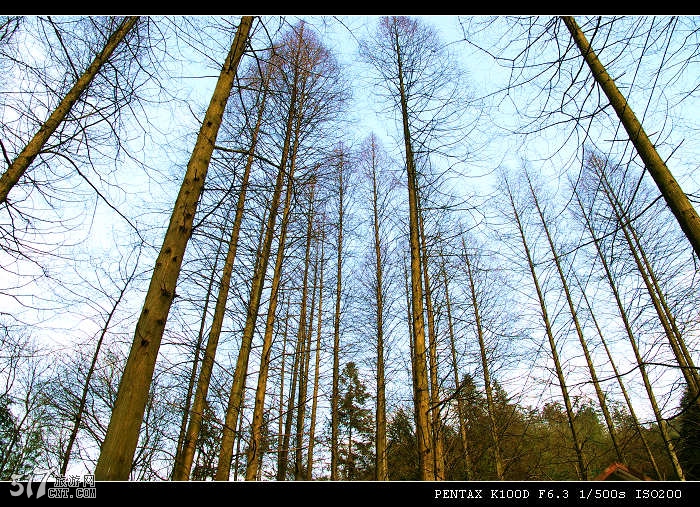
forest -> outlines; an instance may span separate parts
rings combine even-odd
[[[695,364],[700,348],[700,124],[700,16],[2,16],[0,25],[0,481],[26,478],[40,468],[58,475],[89,474],[102,481],[587,481],[616,462],[653,481],[700,480],[700,372]]]

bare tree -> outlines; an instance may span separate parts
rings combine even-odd
[[[142,312],[136,327],[134,342],[120,384],[120,389],[95,471],[95,477],[101,480],[124,480],[128,478],[157,357],[169,310],[175,295],[175,287],[185,249],[189,238],[198,200],[206,177],[207,170],[227,100],[233,86],[238,66],[246,46],[253,19],[249,16],[242,18],[213,95],[188,166],[155,267]]]
[[[595,80],[604,92],[619,118],[636,150],[643,162],[645,167],[656,183],[667,204],[677,220],[692,246],[696,254],[700,259],[700,217],[659,154],[623,95],[599,59],[585,35],[572,16],[562,16],[561,18],[570,32],[573,40],[588,65]],[[597,23],[600,24],[602,18],[598,17]]]

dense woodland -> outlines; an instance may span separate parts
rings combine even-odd
[[[0,206],[0,480],[25,477],[37,469],[52,469],[55,474],[94,474],[97,480],[590,480],[615,461],[659,481],[700,479],[700,375],[695,363],[700,345],[700,196],[698,126],[700,90],[700,17],[518,17],[70,16],[0,16],[0,109],[2,161]]]

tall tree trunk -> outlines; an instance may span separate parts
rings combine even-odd
[[[302,294],[298,334],[298,338],[302,344],[301,352],[300,375],[297,405],[297,425],[294,470],[295,480],[302,480],[306,477],[303,468],[303,445],[305,413],[308,382],[308,370],[310,358],[310,348],[311,332],[315,307],[315,289],[317,272],[315,269],[312,290],[312,301],[308,326],[307,320],[308,274],[310,266],[310,256],[312,241],[314,202],[314,190],[315,182],[311,182],[309,209],[307,215],[307,221],[306,242],[304,262],[304,271],[302,285]]]
[[[529,177],[526,173],[531,194],[545,233],[547,240],[563,289],[581,347],[583,351],[586,362],[596,394],[617,458],[621,463],[625,461],[618,443],[614,425],[592,359],[578,317],[578,313],[574,304],[562,266],[545,218],[537,197]]]
[[[310,418],[309,443],[307,453],[307,459],[306,480],[312,480],[312,476],[314,460],[314,454],[316,423],[320,374],[321,331],[322,333],[322,315],[324,279],[324,268],[325,262],[324,251],[325,241],[323,232],[321,232],[320,244],[321,242],[320,265],[319,300],[318,309],[315,360],[314,382],[311,413]]]
[[[376,481],[388,481],[386,404],[385,389],[384,356],[384,327],[383,316],[384,312],[383,301],[383,270],[378,203],[376,155],[376,147],[372,137],[371,154],[372,158],[371,163],[373,223],[375,262],[375,281],[377,349],[377,387],[376,409],[375,416],[375,457]]]
[[[270,298],[266,320],[260,366],[256,391],[254,410],[251,426],[251,440],[249,445],[246,475],[246,480],[255,480],[258,474],[261,455],[262,429],[268,376],[273,339],[273,335],[282,271],[293,190],[292,179],[288,178],[287,182],[284,208],[270,293]]]
[[[0,177],[0,205],[6,201],[9,192],[19,180],[48,141],[50,137],[64,120],[81,95],[87,90],[102,67],[109,59],[118,46],[138,22],[140,16],[131,16],[123,19],[117,28],[110,36],[101,52],[97,54],[91,63],[25,147]]]
[[[420,474],[422,480],[436,480],[436,472],[433,461],[433,454],[431,421],[428,415],[430,408],[426,351],[421,264],[417,174],[412,147],[412,140],[409,125],[408,104],[404,85],[402,49],[399,43],[398,31],[395,26],[395,45],[399,82],[399,90],[408,183],[410,263],[411,281],[412,311],[411,323],[415,357],[412,363],[415,369],[415,397],[416,437],[418,449]]]
[[[227,465],[231,459],[234,434],[232,425],[237,419],[246,378],[249,357],[261,298],[272,244],[284,173],[289,161],[288,178],[289,183],[293,180],[295,169],[304,99],[300,86],[300,68],[298,60],[294,70],[291,95],[285,133],[284,145],[275,190],[273,195],[263,251],[254,275],[244,331],[229,398],[229,402],[224,427],[216,480],[228,480],[230,470]],[[302,34],[298,35],[296,52],[297,61],[302,41]],[[292,137],[294,142],[290,149]]]
[[[243,54],[253,20],[253,16],[243,16],[215,89],[197,138],[160,252],[157,259],[142,311],[137,324],[133,343],[120,384],[107,432],[95,470],[95,478],[99,480],[127,480],[130,472],[159,349],[171,305],[175,295],[175,288],[185,250],[192,231],[192,226],[198,202],[202,192],[210,160],[227,101],[232,89],[238,65]]]
[[[535,265],[525,237],[525,233],[512,195],[508,189],[510,201],[521,239],[526,256],[530,272],[537,294],[541,312],[553,359],[557,376],[565,406],[568,424],[571,432],[574,449],[576,456],[576,468],[579,479],[583,481],[587,480],[587,471],[583,456],[582,444],[574,423],[574,414],[565,379],[546,307],[544,296],[541,289],[535,269]]]
[[[452,365],[456,392],[460,391],[461,385],[455,342],[455,337],[451,306],[451,302],[449,294],[449,285],[444,260],[443,261],[442,271],[445,287],[445,298],[448,327],[452,360]],[[457,405],[460,441],[462,448],[462,453],[465,464],[466,480],[470,481],[475,479],[472,461],[469,451],[468,443],[467,426],[465,420],[465,409],[462,395],[457,394]]]
[[[595,80],[603,90],[623,125],[645,166],[656,183],[667,204],[676,218],[681,228],[690,242],[697,256],[700,257],[700,217],[687,196],[682,190],[649,138],[634,113],[599,59],[573,17],[569,16],[561,16],[579,50],[589,67]]]
[[[476,288],[469,255],[464,242],[464,237],[462,237],[462,246],[468,274],[471,299],[474,315],[483,373],[487,404],[489,427],[493,444],[494,460],[496,468],[496,473],[498,480],[504,480],[504,471],[505,469],[501,453],[499,434],[495,416],[495,408],[493,398],[493,392],[485,342]]]
[[[344,200],[345,188],[343,159],[344,153],[340,152],[338,165],[338,196],[339,200],[336,266],[336,287],[334,317],[333,352],[331,410],[331,480],[338,480],[339,420],[339,372],[340,332],[342,289],[342,262],[344,223]]]
[[[602,251],[600,244],[600,240],[595,233],[577,192],[576,197],[585,219],[587,228],[595,244],[597,253],[605,272],[606,278],[616,301],[617,306],[638,365],[642,378],[664,445],[667,454],[672,464],[678,480],[684,480],[684,474],[677,456],[673,443],[669,434],[666,421],[663,418],[656,399],[651,382],[646,371],[646,364],[642,357],[634,335],[616,283],[613,277],[612,272],[605,256]]]
[[[421,261],[428,328],[428,349],[430,392],[430,398],[432,430],[433,468],[436,480],[445,480],[442,423],[440,417],[440,401],[437,354],[437,336],[435,328],[435,320],[432,302],[432,296],[428,266],[427,240],[425,236],[423,215],[419,198],[418,211],[419,230],[421,249]]]
[[[207,396],[226,309],[242,220],[245,207],[245,202],[248,185],[264,111],[267,94],[267,80],[270,74],[268,69],[268,75],[262,79],[262,96],[247,158],[236,206],[236,210],[223,269],[211,328],[208,339],[191,414],[190,420],[181,455],[176,456],[175,471],[173,475],[173,480],[187,480],[190,474],[194,452],[201,427],[204,402]]]

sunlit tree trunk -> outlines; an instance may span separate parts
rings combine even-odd
[[[548,339],[557,377],[564,401],[568,424],[571,432],[574,449],[576,456],[576,469],[579,480],[587,480],[587,473],[583,455],[582,444],[574,423],[574,416],[573,409],[557,349],[546,306],[545,301],[535,269],[535,265],[530,252],[525,236],[525,232],[523,227],[512,195],[508,189],[510,202],[527,259],[529,269],[537,294],[544,325]]]
[[[433,480],[437,478],[433,460],[432,427],[428,414],[430,410],[429,388],[426,358],[426,349],[422,283],[421,278],[421,257],[418,200],[418,185],[409,124],[408,108],[404,83],[402,53],[399,37],[398,27],[394,26],[394,36],[399,82],[399,92],[408,183],[410,263],[411,283],[412,313],[411,323],[415,357],[414,361],[416,389],[415,396],[416,437],[418,448],[421,480]]]
[[[253,16],[243,16],[227,58],[224,64],[199,132],[170,221],[155,267],[136,328],[134,339],[122,378],[108,428],[95,471],[95,477],[99,480],[127,480],[129,476],[158,353],[170,308],[175,295],[175,288],[185,250],[192,231],[192,226],[198,202],[202,192],[209,164],[227,101],[233,86],[237,68],[244,51],[253,20]]]
[[[193,357],[193,362],[188,384],[181,424],[176,451],[175,462],[171,476],[171,480],[176,480],[175,476],[178,465],[182,460],[182,455],[184,448],[192,400],[192,396],[195,391],[195,386],[197,382],[197,373],[202,350],[202,345],[204,337],[204,329],[206,324],[215,276],[218,271],[218,262],[223,242],[223,235],[219,240],[212,270],[209,280],[203,308],[197,340]]]
[[[449,286],[446,269],[443,261],[442,271],[445,287],[445,299],[449,338],[452,358],[452,366],[456,391],[460,389],[461,384],[456,351],[454,327],[452,313],[452,307],[449,292]],[[469,443],[465,418],[465,410],[463,397],[458,393],[457,398],[458,422],[459,426],[460,441],[462,448],[462,453],[465,464],[466,480],[475,480],[472,461],[469,449]]]
[[[647,439],[644,435],[627,390],[623,382],[623,378],[620,374],[616,365],[612,352],[608,346],[607,341],[593,311],[592,307],[583,286],[578,279],[577,275],[573,273],[580,288],[583,298],[599,337],[606,353],[607,357],[624,398],[637,434],[641,441],[656,475],[660,479],[662,477],[655,458]]]
[[[282,444],[278,460],[277,480],[280,481],[286,480],[289,456],[289,449],[294,415],[295,413],[295,397],[297,390],[298,377],[301,364],[301,352],[304,344],[299,340],[297,335],[297,339],[294,354],[294,361],[292,367],[292,375],[289,395],[286,410]]]
[[[614,425],[596,371],[583,331],[578,318],[578,313],[573,301],[565,275],[562,268],[560,258],[556,249],[545,218],[535,191],[529,176],[526,172],[529,188],[543,228],[562,286],[577,334],[586,362],[601,410],[617,457],[620,462],[625,462],[618,442]]]
[[[462,242],[463,252],[469,279],[469,285],[477,335],[479,346],[485,389],[490,432],[493,444],[494,460],[496,468],[496,473],[498,480],[504,480],[504,465],[501,453],[498,426],[495,417],[495,411],[492,386],[482,323],[480,314],[476,288],[469,255],[464,242],[464,237],[462,237]]]
[[[255,480],[258,474],[261,456],[262,430],[267,384],[275,323],[286,241],[293,191],[291,178],[287,179],[285,202],[272,280],[262,348],[260,368],[256,391],[254,409],[251,427],[251,438],[249,446],[246,473],[246,480]]]
[[[307,322],[308,277],[310,265],[310,257],[312,242],[314,203],[314,190],[315,182],[311,182],[309,201],[309,209],[307,213],[307,222],[306,241],[304,261],[304,271],[302,283],[302,294],[298,333],[298,339],[301,343],[300,378],[297,405],[297,425],[294,470],[295,480],[302,480],[306,477],[303,468],[303,445],[305,413],[308,382],[308,371],[310,356],[311,327]],[[313,323],[313,317],[315,301],[315,288],[316,280],[314,279],[312,287],[312,302],[310,312],[309,323]]]
[[[284,437],[284,420],[283,416],[284,412],[284,389],[285,377],[286,355],[290,315],[290,295],[287,299],[284,323],[283,340],[281,356],[282,361],[280,369],[280,385],[278,411],[279,416],[278,418],[277,461],[277,477],[279,481],[282,464],[283,449],[285,448]],[[286,461],[286,453],[284,456]]]
[[[321,237],[319,241],[321,245],[320,259],[318,261],[320,265],[319,298],[317,322],[317,329],[315,351],[315,363],[314,382],[310,420],[309,439],[309,443],[307,453],[307,461],[306,480],[312,480],[314,459],[315,434],[319,391],[320,371],[321,338],[322,330],[323,293],[324,283],[324,248],[325,244],[324,233],[321,231]]]
[[[235,215],[220,283],[212,324],[207,343],[189,423],[181,455],[176,456],[175,471],[173,475],[173,480],[187,480],[190,474],[194,452],[201,427],[204,402],[207,396],[212,372],[226,309],[242,220],[245,207],[245,202],[248,185],[264,111],[267,94],[267,82],[268,75],[263,81],[262,97],[255,126],[252,133],[251,143],[238,196]]]
[[[7,199],[8,194],[44,147],[53,133],[64,120],[80,97],[89,87],[95,77],[119,45],[138,22],[140,16],[131,16],[123,19],[117,28],[107,41],[104,47],[79,78],[29,142],[0,177],[0,204],[4,203]]]
[[[684,193],[647,135],[636,116],[599,59],[573,17],[569,16],[561,16],[579,50],[591,70],[594,78],[606,95],[614,109],[641,159],[658,187],[666,202],[692,246],[696,255],[700,258],[700,217],[685,193]]]
[[[294,162],[299,134],[299,124],[302,107],[299,90],[300,70],[298,59],[302,39],[300,34],[297,41],[296,57],[291,84],[292,88],[286,124],[283,148],[278,173],[272,198],[263,248],[253,277],[244,330],[231,388],[224,426],[218,467],[215,480],[228,480],[230,473],[230,463],[232,455],[235,433],[233,424],[237,421],[246,378],[251,347],[267,270],[273,239],[284,178],[287,172],[287,180],[291,182],[294,175]],[[289,147],[293,139],[294,145]]]
[[[431,414],[432,432],[433,468],[436,480],[444,480],[445,476],[442,423],[440,417],[440,402],[437,349],[437,337],[435,327],[435,317],[433,309],[431,287],[428,266],[428,257],[422,210],[419,202],[419,211],[418,216],[421,251],[421,259],[423,282],[428,329],[428,352]]]

